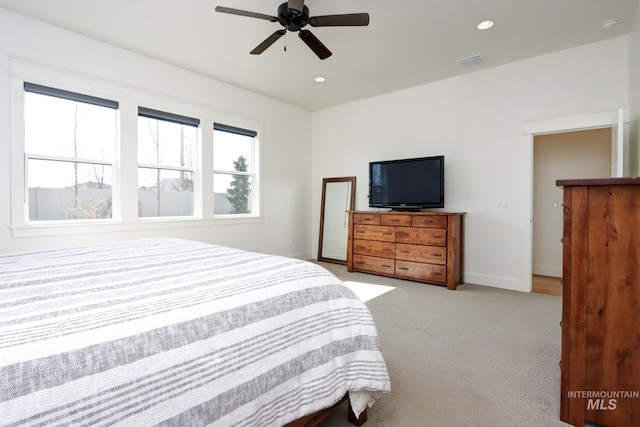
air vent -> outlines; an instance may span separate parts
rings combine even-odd
[[[482,55],[482,54],[479,53],[474,55],[464,58],[458,60],[458,61],[462,66],[467,67],[486,62],[485,61],[485,60]]]

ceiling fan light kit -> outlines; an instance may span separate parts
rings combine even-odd
[[[268,37],[249,53],[256,55],[260,54],[273,44],[288,31],[297,32],[301,40],[321,59],[325,59],[332,55],[331,51],[316,37],[308,30],[303,28],[308,25],[315,27],[356,26],[367,26],[369,22],[369,13],[361,13],[329,15],[310,17],[308,7],[304,5],[304,0],[290,0],[278,6],[277,16],[273,16],[221,6],[215,8],[216,12],[231,14],[277,22],[284,28],[276,31]]]

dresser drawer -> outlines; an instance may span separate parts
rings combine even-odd
[[[353,245],[353,252],[356,254],[369,255],[389,258],[393,258],[395,254],[395,244],[391,242],[377,241],[369,240],[355,239]]]
[[[410,261],[396,260],[395,271],[395,275],[400,278],[404,278],[425,281],[432,283],[446,284],[446,267],[442,265],[419,263]]]
[[[381,225],[400,226],[411,226],[411,215],[391,214],[385,214],[381,216],[380,221]]]
[[[364,271],[383,274],[393,275],[395,270],[395,263],[393,259],[376,257],[363,255],[354,255],[353,260],[353,269],[360,271]]]
[[[408,243],[441,246],[446,246],[447,237],[447,233],[446,229],[428,228],[397,227],[396,232],[395,241],[399,243]]]
[[[361,239],[381,241],[394,242],[395,240],[395,227],[387,226],[366,225],[358,224],[354,224],[354,239]]]
[[[411,225],[414,227],[440,228],[447,228],[447,216],[438,216],[424,215],[426,216],[413,215],[411,218]]]
[[[446,264],[446,247],[440,246],[430,246],[407,244],[401,244],[399,243],[395,245],[396,247],[396,258],[402,260],[422,262],[437,264]]]
[[[354,213],[353,218],[354,224],[361,224],[380,225],[380,214],[374,213]]]

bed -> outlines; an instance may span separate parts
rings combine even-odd
[[[147,239],[134,241],[4,255],[0,256],[0,426],[47,426],[275,426],[315,419],[319,412],[349,397],[352,414],[357,419],[375,399],[391,390],[373,319],[364,304],[337,278],[318,265],[304,261],[178,239]]]

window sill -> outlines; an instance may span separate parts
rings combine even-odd
[[[211,219],[144,218],[134,222],[92,222],[80,224],[60,223],[34,224],[10,228],[12,238],[22,238],[56,236],[90,234],[103,233],[126,232],[206,227],[230,225],[260,223],[264,222],[264,217],[247,216],[237,217],[227,217]]]

